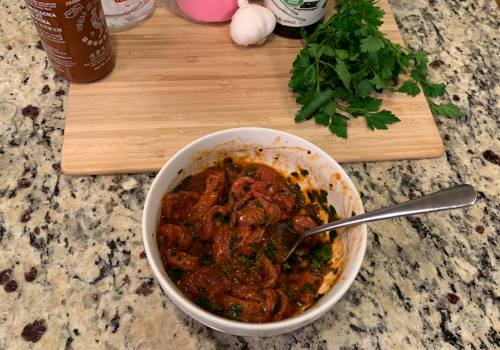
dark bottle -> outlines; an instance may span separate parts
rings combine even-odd
[[[302,28],[308,33],[312,33],[321,21],[325,14],[327,0],[265,0],[264,2],[266,7],[270,9],[276,16],[276,26],[274,31],[276,34],[290,38],[301,38],[300,32]]]

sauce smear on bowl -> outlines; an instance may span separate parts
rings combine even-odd
[[[285,263],[281,262],[286,253],[275,228],[278,223],[287,223],[297,234],[322,223],[321,216],[327,215],[329,220],[335,220],[335,209],[327,204],[325,191],[310,190],[304,193],[294,181],[296,174],[286,178],[277,171],[266,165],[228,158],[194,175],[186,177],[172,192],[165,194],[162,201],[161,220],[157,230],[158,245],[167,273],[184,295],[201,307],[215,314],[232,319],[249,322],[269,322],[285,319],[303,311],[314,304],[321,296],[318,292],[325,274],[329,270],[332,253],[331,241],[335,235],[318,235],[307,239]]]

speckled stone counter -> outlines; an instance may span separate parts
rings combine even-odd
[[[391,4],[406,43],[410,48],[427,50],[433,62],[430,74],[434,80],[448,82],[448,96],[463,108],[467,116],[459,120],[439,119],[438,124],[447,151],[442,158],[429,160],[355,164],[344,166],[356,183],[368,210],[391,204],[451,185],[465,182],[473,184],[479,192],[479,203],[471,209],[371,224],[366,257],[357,279],[342,300],[322,319],[292,334],[266,339],[255,339],[229,336],[206,328],[184,315],[164,296],[147,265],[141,240],[141,209],[154,174],[127,176],[72,177],[61,175],[59,162],[64,129],[68,84],[53,75],[22,1],[0,0],[0,349],[272,349],[363,349],[496,348],[500,346],[498,246],[500,227],[500,202],[499,11],[494,1],[450,0],[392,0]]]

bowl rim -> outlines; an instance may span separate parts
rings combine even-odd
[[[209,139],[227,134],[238,133],[243,137],[245,132],[252,131],[266,132],[305,143],[310,150],[319,154],[337,166],[342,178],[355,193],[364,213],[364,207],[359,192],[345,170],[326,152],[309,141],[300,137],[283,131],[268,128],[250,127],[240,127],[221,130],[206,135],[196,139],[183,147],[171,156],[156,175],[148,191],[143,209],[142,222],[142,238],[148,262],[164,293],[186,314],[211,328],[224,332],[228,329],[235,329],[248,331],[254,334],[260,331],[267,333],[281,334],[276,332],[282,330],[286,332],[302,327],[312,322],[330,310],[343,296],[351,286],[358,274],[364,260],[367,242],[367,224],[360,225],[362,238],[361,245],[355,258],[352,262],[352,272],[344,276],[342,287],[324,303],[315,305],[302,313],[283,320],[264,323],[250,323],[232,320],[213,314],[203,309],[190,300],[181,292],[169,285],[174,283],[165,279],[162,272],[163,266],[159,266],[154,262],[153,255],[155,248],[149,244],[146,229],[148,208],[153,211],[151,194],[159,185],[160,179],[176,158],[180,157],[191,148]],[[230,333],[234,335],[243,333]]]

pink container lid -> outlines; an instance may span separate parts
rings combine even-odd
[[[180,9],[188,16],[194,20],[202,22],[223,22],[230,21],[233,15],[238,8],[237,0],[177,0],[177,3]]]

